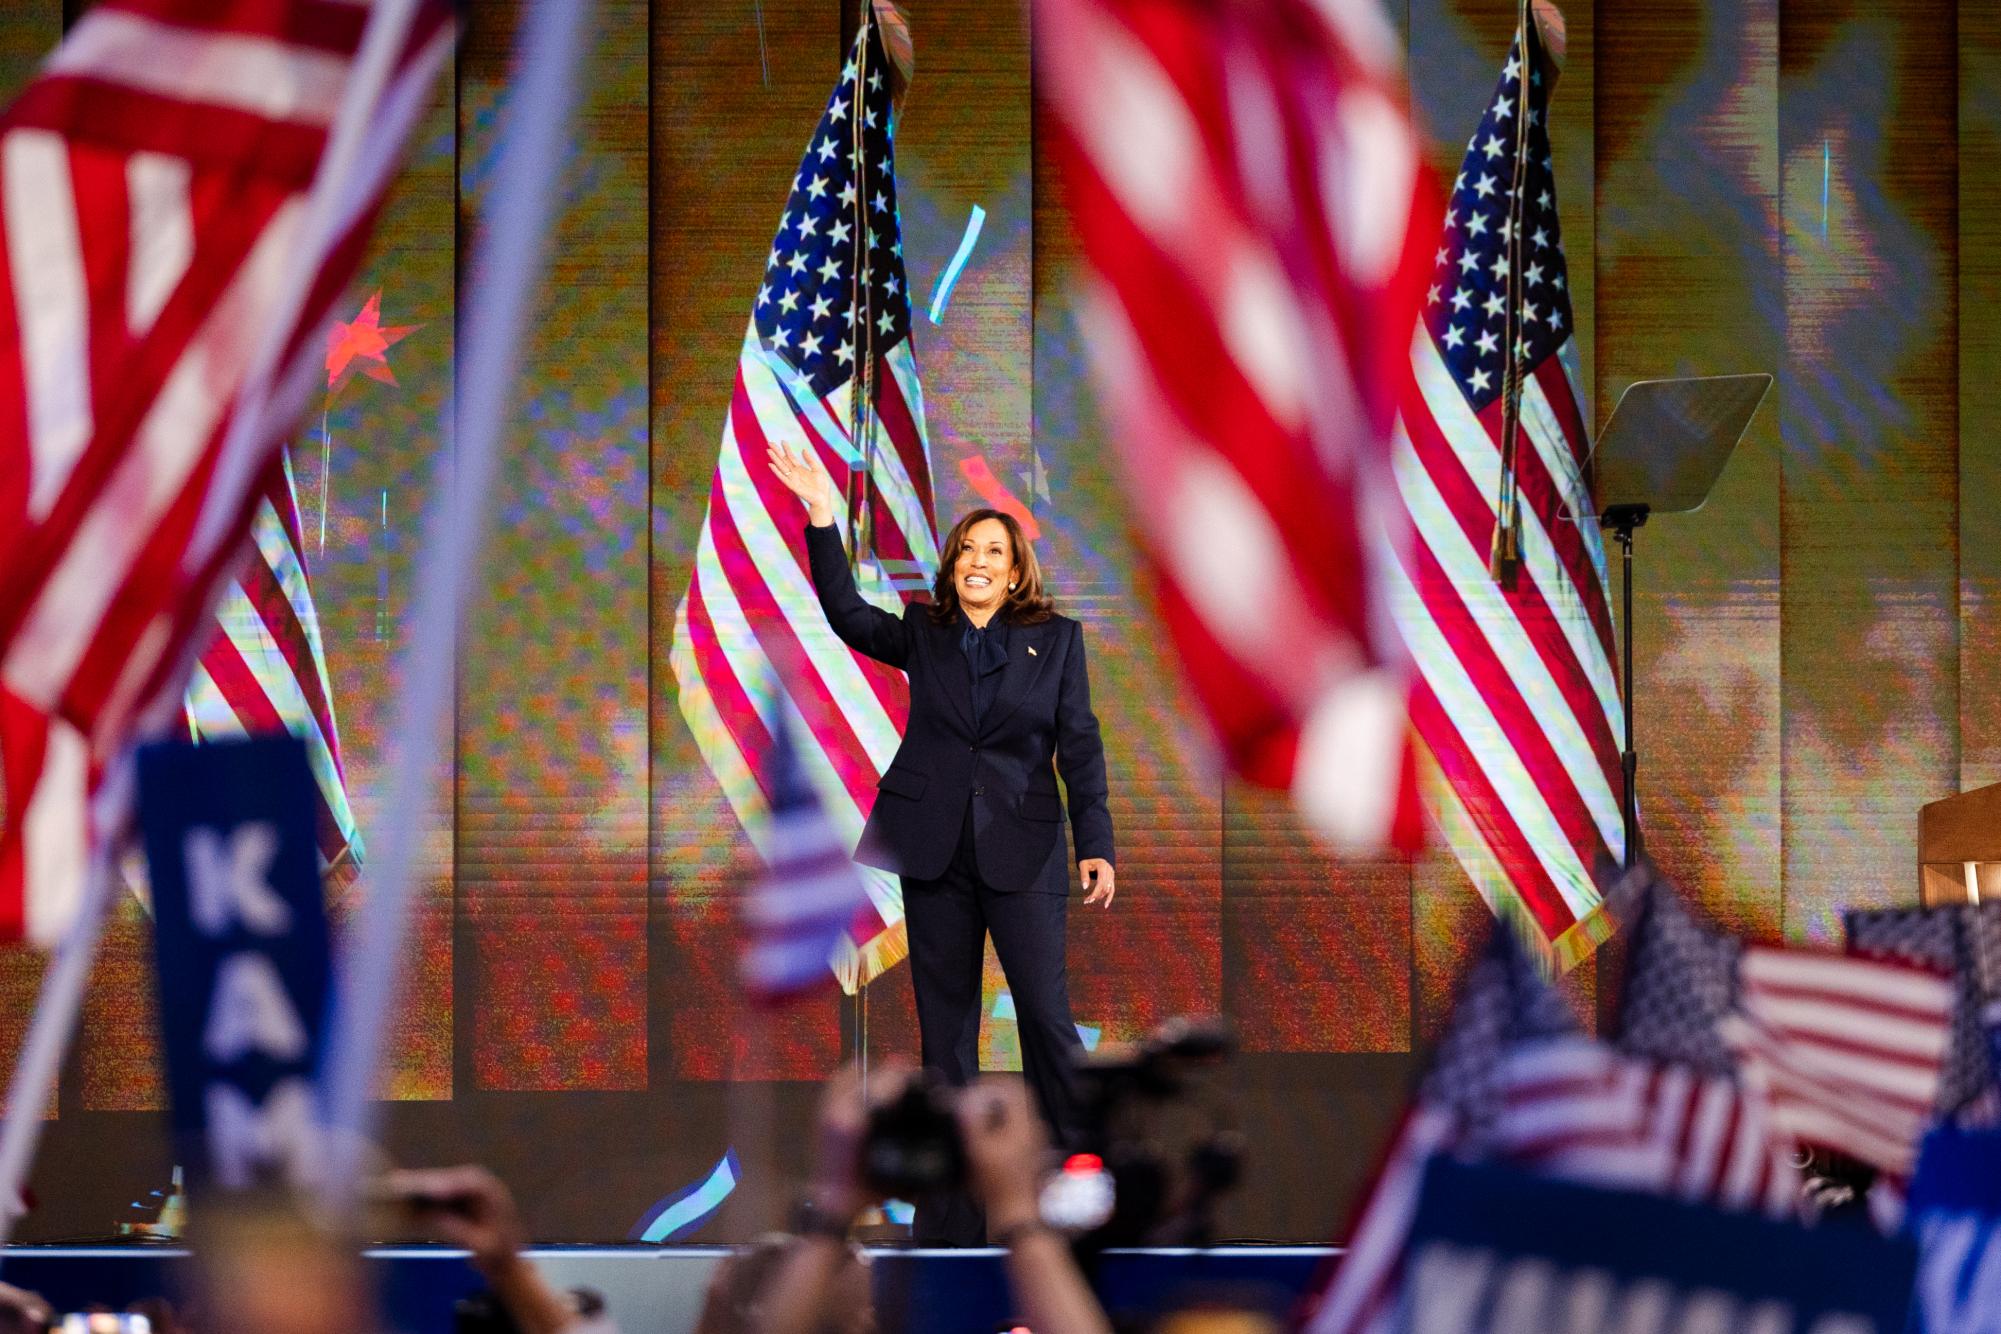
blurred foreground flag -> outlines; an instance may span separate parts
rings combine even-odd
[[[1920,1137],[1939,1112],[1957,1002],[1953,980],[1937,971],[1892,961],[1748,944],[1699,922],[1667,881],[1642,864],[1613,891],[1633,925],[1628,967],[1621,993],[1618,1046],[1632,1054],[1689,1065],[1708,1074],[1734,1078],[1768,1098],[1776,1130],[1792,1140],[1845,1153],[1897,1178],[1909,1178]],[[1623,905],[1630,892],[1636,901],[1630,913]]]
[[[1402,539],[1390,472],[1390,425],[1410,370],[1402,341],[1384,334],[1415,323],[1432,233],[1394,32],[1369,0],[1331,5],[1285,0],[1239,5],[1131,0],[1036,0],[1035,27],[1042,87],[1063,128],[1069,204],[1091,269],[1079,316],[1123,463],[1140,536],[1160,574],[1160,615],[1237,772],[1268,786],[1289,786],[1308,821],[1338,847],[1362,852],[1417,845],[1421,829],[1408,741],[1405,668],[1387,608],[1389,553]]]
[[[770,815],[759,842],[769,868],[746,897],[743,916],[744,948],[739,974],[747,996],[766,1004],[806,992],[830,980],[829,964],[839,951],[856,917],[872,908],[858,868],[803,773],[789,726],[779,725],[764,761],[763,788],[770,796]]]
[[[1997,1076],[1996,1045],[1997,1027],[2001,1027],[2001,901],[1947,905],[1847,911],[1843,916],[1849,953],[1917,965],[1953,977],[1955,993],[1951,1040],[1938,1101],[1939,1113],[1971,1125],[1990,1125],[2001,1119],[2001,1080]]]
[[[1747,949],[1739,966],[1739,1012],[1724,1019],[1719,1031],[1736,1054],[1743,1077],[1764,1089],[1780,1126],[1800,1142],[1833,1148],[1901,1178],[1915,1167],[1918,1143],[1934,1120],[1951,1039],[1954,994],[1950,979],[1928,971],[1892,963],[1799,950],[1755,947]]]
[[[451,8],[439,0],[419,3],[342,178],[327,182],[335,209],[329,244],[307,254],[307,202],[372,9],[339,0],[272,0],[222,6],[197,0],[99,0],[0,120],[0,654],[0,760],[5,760],[4,830],[0,830],[0,935],[52,940],[72,916],[93,842],[115,833],[130,815],[129,743],[180,725],[190,659],[211,626],[217,590],[239,570],[260,496],[277,471],[276,452],[319,373],[326,318],[363,254],[375,212],[451,43]],[[276,329],[289,282],[303,264],[312,281],[296,320]],[[283,337],[274,372],[258,376],[259,358],[274,333]]]
[[[1612,932],[1593,879],[1602,860],[1623,860],[1621,710],[1604,556],[1583,465],[1589,451],[1548,135],[1548,106],[1556,69],[1532,23],[1525,56],[1519,35],[1457,175],[1422,317],[1409,350],[1415,371],[1396,449],[1396,484],[1416,536],[1398,569],[1396,613],[1420,677],[1412,698],[1412,719],[1434,778],[1425,791],[1458,861],[1493,910],[1516,922],[1559,969],[1578,963]],[[1512,588],[1501,587],[1488,571],[1500,482],[1508,339],[1512,330],[1522,386],[1517,481],[1523,556]],[[1518,230],[1509,205],[1518,173],[1522,182]]]
[[[1446,1157],[1512,1163],[1551,1177],[1638,1190],[1695,1203],[1783,1217],[1793,1211],[1798,1182],[1761,1098],[1731,1081],[1683,1066],[1634,1059],[1583,1035],[1574,1017],[1521,950],[1512,932],[1497,928],[1489,950],[1468,972],[1449,1023],[1411,1108],[1355,1224],[1325,1294],[1317,1298],[1303,1327],[1312,1334],[1399,1329],[1394,1320],[1427,1163]]]
[[[893,135],[899,95],[911,67],[907,29],[888,0],[874,0],[792,181],[748,320],[687,594],[676,611],[671,659],[683,717],[732,809],[755,844],[774,804],[757,764],[780,726],[800,727],[802,766],[847,849],[857,844],[882,774],[895,752],[909,707],[904,674],[851,650],[832,633],[811,585],[804,543],[805,510],[768,470],[767,448],[816,451],[848,503],[839,517],[864,597],[893,612],[926,595],[938,565],[931,477],[897,204]],[[899,881],[887,871],[860,867],[873,906],[836,959],[835,974],[851,993],[907,954]]]

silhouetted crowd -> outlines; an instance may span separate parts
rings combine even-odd
[[[811,1176],[790,1231],[767,1234],[727,1256],[711,1274],[697,1334],[869,1334],[900,1322],[879,1318],[870,1258],[853,1239],[855,1226],[885,1203],[861,1167],[870,1112],[905,1091],[915,1074],[902,1066],[876,1071],[868,1090],[852,1065],[831,1079],[821,1101]],[[350,1334],[368,1327],[372,1302],[362,1257],[291,1207],[225,1209],[196,1221],[195,1279],[190,1297],[177,1304],[158,1298],[83,1317],[83,1334]],[[1078,1263],[1070,1236],[1044,1223],[1043,1192],[1056,1156],[1024,1081],[1013,1075],[990,1075],[952,1096],[964,1165],[964,1190],[984,1214],[989,1242],[1003,1251],[1015,1320],[1037,1334],[1110,1334],[1114,1327]],[[456,1334],[607,1334],[618,1326],[596,1292],[554,1287],[524,1252],[529,1239],[516,1203],[502,1181],[480,1166],[394,1171],[381,1178],[371,1195],[416,1236],[464,1248],[486,1289],[458,1306]],[[1280,1328],[1272,1315],[1234,1302],[1195,1300],[1148,1325],[1163,1334],[1260,1334]],[[0,1284],[0,1334],[34,1334],[73,1329],[37,1294]]]

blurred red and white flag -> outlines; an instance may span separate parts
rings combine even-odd
[[[1829,1148],[1862,1160],[1895,1177],[1909,1177],[1924,1129],[1957,1105],[1942,1097],[1952,1053],[1958,995],[1953,978],[1927,965],[1750,944],[1715,929],[1685,905],[1672,885],[1644,863],[1612,891],[1622,919],[1629,920],[1631,945],[1621,989],[1620,1046],[1632,1054],[1689,1064],[1709,1074],[1735,1078],[1768,1096],[1777,1128],[1801,1143]]]
[[[241,568],[254,515],[278,466],[277,454],[319,372],[326,320],[361,258],[378,207],[452,40],[452,8],[438,0],[419,4],[345,176],[329,183],[335,212],[326,248],[306,257],[312,280],[269,379],[256,372],[307,233],[307,203],[372,10],[344,0],[270,0],[221,6],[201,0],[99,0],[0,120],[0,761],[5,760],[4,828],[0,828],[0,936],[54,940],[73,915],[92,847],[124,822],[129,794],[118,761],[134,741],[183,725],[182,699],[199,636],[212,629],[220,589]]]
[[[1897,963],[1801,950],[1755,947],[1745,949],[1738,970],[1738,1011],[1720,1022],[1722,1037],[1735,1053],[1744,1077],[1764,1089],[1780,1127],[1800,1142],[1833,1148],[1903,1179],[1913,1173],[1922,1136],[1934,1120],[1952,1033],[1955,992],[1950,977]]]
[[[1408,738],[1404,657],[1387,608],[1387,576],[1405,524],[1391,475],[1391,423],[1411,370],[1405,341],[1385,331],[1412,328],[1419,315],[1435,217],[1406,107],[1397,37],[1374,5],[1278,0],[1244,6],[1138,0],[1037,0],[1034,13],[1041,85],[1062,127],[1069,204],[1090,265],[1079,315],[1121,456],[1141,538],[1160,577],[1160,614],[1237,771],[1267,786],[1290,787],[1308,820],[1337,846],[1360,851],[1415,846],[1421,833]]]

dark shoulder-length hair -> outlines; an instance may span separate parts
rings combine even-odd
[[[989,519],[1000,522],[1007,533],[1016,570],[1016,584],[1007,593],[999,614],[1012,624],[1032,624],[1042,622],[1054,614],[1054,600],[1046,591],[1042,571],[1032,545],[1017,520],[1011,515],[993,508],[977,508],[956,521],[940,548],[940,561],[932,592],[930,615],[939,624],[949,623],[960,613],[954,573],[961,545],[972,527]]]

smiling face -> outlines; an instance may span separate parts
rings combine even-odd
[[[999,520],[985,519],[969,527],[963,536],[954,567],[954,587],[960,604],[974,621],[981,624],[1000,607],[1017,576],[1012,547],[1006,527]]]

